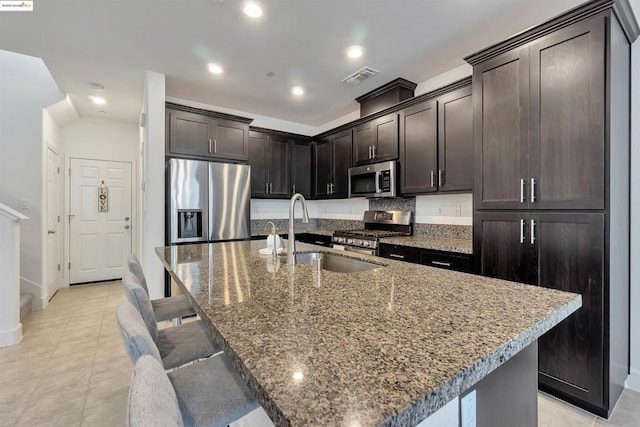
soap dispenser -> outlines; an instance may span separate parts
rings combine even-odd
[[[265,229],[271,225],[270,233],[267,238],[267,249],[273,252],[274,251],[277,253],[281,251],[281,240],[280,236],[276,232],[276,228],[274,223],[270,221],[266,224]]]

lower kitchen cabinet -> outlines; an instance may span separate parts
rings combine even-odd
[[[476,212],[474,219],[474,248],[478,271],[483,275],[582,294],[582,308],[539,339],[539,384],[541,389],[550,391],[605,417],[611,387],[620,387],[612,384],[620,381],[620,367],[615,366],[620,362],[626,373],[625,357],[611,344],[615,335],[626,335],[625,331],[612,331],[607,312],[624,314],[628,309],[628,300],[619,296],[629,292],[620,284],[610,283],[606,270],[605,214],[601,213]]]
[[[472,268],[472,255],[419,248],[407,246],[381,243],[379,250],[379,255],[383,257],[409,262],[422,264],[434,267],[449,269],[464,272],[471,272]]]

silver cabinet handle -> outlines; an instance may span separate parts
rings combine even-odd
[[[524,195],[525,187],[525,179],[520,179],[520,203],[524,203],[525,201],[525,193]]]
[[[444,172],[443,170],[439,170],[438,173],[438,185],[442,187],[444,179],[443,181]]]
[[[437,265],[449,267],[451,267],[451,263],[449,262],[435,261],[431,261],[432,264]]]
[[[326,189],[327,194],[331,194],[330,191],[330,185],[331,184],[327,183],[327,191]]]
[[[405,257],[405,256],[397,254],[391,253],[388,255],[393,258],[404,259]]]
[[[213,141],[214,146],[213,144],[213,153],[217,153],[217,141],[215,138]]]
[[[54,230],[48,230],[48,234],[54,234],[57,232]]]
[[[320,245],[324,245],[325,242],[323,241],[316,241],[313,243]]]
[[[125,225],[124,227],[125,229],[129,229],[131,227],[129,225]]]
[[[212,147],[212,139],[209,139],[208,142],[208,152],[211,153],[212,153],[213,148]]]
[[[535,187],[536,183],[535,178],[531,178],[531,189],[530,200],[532,203],[535,202]]]
[[[434,180],[435,182],[435,174],[433,170],[432,169],[430,174],[431,182],[431,187],[434,187],[435,185]]]
[[[269,185],[266,181],[265,184],[265,194],[269,194]]]
[[[272,194],[272,183],[269,183],[269,194]]]
[[[375,159],[376,157],[376,152],[377,148],[374,144],[374,146],[372,146],[372,158]]]
[[[293,194],[296,194],[296,186],[297,185],[293,184],[292,189]]]
[[[371,159],[372,155],[372,153],[371,146],[368,146],[368,159]]]
[[[524,231],[525,223],[524,219],[521,219],[520,222],[520,243],[523,244],[525,240]]]
[[[535,220],[532,219],[530,222],[530,244],[534,244],[536,239],[535,236]]]
[[[334,190],[335,184],[331,183],[330,186],[330,194],[334,194],[335,191]]]

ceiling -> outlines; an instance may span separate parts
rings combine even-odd
[[[134,122],[138,120],[143,94],[144,70],[150,70],[166,74],[166,95],[314,126],[319,126],[357,109],[355,98],[399,76],[418,83],[464,63],[463,57],[580,4],[582,0],[259,0],[264,12],[262,18],[252,19],[242,13],[243,2],[235,0],[137,0],[34,0],[34,12],[0,12],[0,48],[43,58],[62,91],[68,92],[80,115],[104,117]],[[365,65],[381,71],[355,88],[341,83],[343,78]],[[94,93],[88,82],[99,82],[105,87],[106,106],[96,107],[87,98]],[[347,58],[345,49],[354,43],[364,47],[364,55],[356,60]],[[211,74],[205,65],[214,61],[225,67],[222,75]],[[303,86],[307,92],[301,97],[294,97],[289,90],[295,85]]]

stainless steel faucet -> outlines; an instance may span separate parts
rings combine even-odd
[[[302,207],[302,212],[303,216],[302,220],[304,224],[309,222],[308,212],[307,209],[306,200],[302,194],[297,193],[292,196],[290,201],[289,212],[289,226],[287,239],[288,241],[288,247],[287,260],[290,265],[295,264],[295,254],[296,250],[295,245],[294,217],[295,204],[297,200],[300,200]]]

